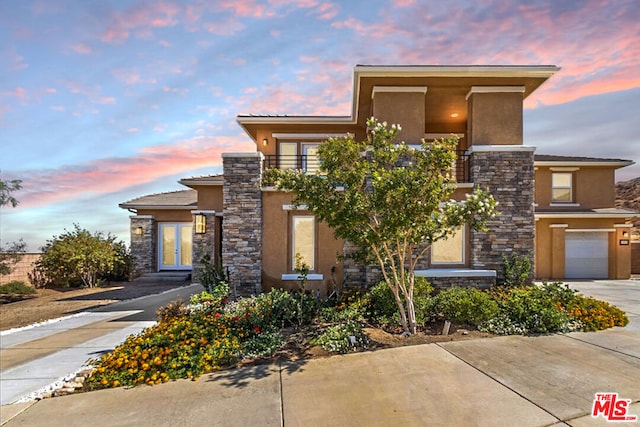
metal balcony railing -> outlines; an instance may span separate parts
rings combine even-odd
[[[292,169],[301,170],[310,173],[315,173],[319,168],[319,160],[317,156],[307,155],[265,155],[263,166],[265,170],[274,168],[283,169]],[[470,176],[469,155],[458,149],[456,162],[453,169],[458,183],[466,183],[470,182]]]

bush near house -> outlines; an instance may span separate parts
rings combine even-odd
[[[229,303],[226,296],[226,284],[222,283],[221,288],[193,297],[189,308],[183,302],[175,302],[158,311],[159,323],[131,337],[111,352],[94,361],[95,370],[85,384],[89,390],[123,385],[156,384],[179,378],[195,379],[202,374],[230,366],[243,359],[270,357],[285,345],[284,330],[298,330],[301,317],[306,323],[301,327],[317,331],[308,345],[320,345],[327,351],[341,353],[365,350],[369,340],[363,329],[364,324],[398,329],[399,319],[390,314],[393,303],[385,293],[392,294],[384,282],[367,291],[349,289],[328,301],[317,311],[319,302],[311,295],[296,293],[275,289],[252,298],[245,298]],[[438,319],[447,319],[459,325],[467,325],[498,334],[531,334],[583,330],[588,331],[626,325],[628,320],[624,312],[604,302],[580,295],[561,283],[547,283],[540,286],[508,287],[501,286],[487,291],[456,287],[441,291],[436,296],[428,282],[418,281],[416,288],[421,289],[414,298],[426,325]]]

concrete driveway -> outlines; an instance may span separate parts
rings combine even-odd
[[[135,425],[306,426],[385,426],[394,425],[417,426],[543,426],[554,425],[577,426],[610,425],[603,417],[590,417],[596,392],[617,392],[620,398],[632,400],[628,415],[640,415],[640,332],[636,327],[637,315],[629,328],[615,328],[602,332],[562,334],[533,337],[512,336],[407,347],[270,366],[265,365],[231,370],[203,377],[198,382],[178,381],[155,387],[121,388],[48,399],[35,403],[3,406],[0,417],[6,426],[131,426]],[[577,286],[605,293],[598,296],[628,309],[633,317],[638,311],[638,287],[633,283],[580,282]]]

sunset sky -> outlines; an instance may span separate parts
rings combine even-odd
[[[0,210],[0,238],[3,243],[23,238],[34,252],[47,241],[77,223],[82,227],[116,234],[128,243],[129,214],[117,204],[145,194],[183,189],[176,181],[180,178],[221,172],[221,152],[255,151],[255,146],[234,120],[238,113],[349,115],[354,65],[418,64],[555,65],[563,68],[525,102],[524,144],[538,147],[537,153],[619,158],[640,161],[640,0],[584,1],[514,1],[396,0],[392,1],[254,0],[136,1],[67,0],[1,0],[0,7],[0,178],[23,180],[23,190],[14,195],[22,202],[17,208],[5,207]],[[618,181],[640,176],[640,164],[618,170]]]

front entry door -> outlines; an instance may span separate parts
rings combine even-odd
[[[159,270],[189,270],[192,266],[192,223],[187,223],[183,224],[177,223],[161,223],[159,227]]]

